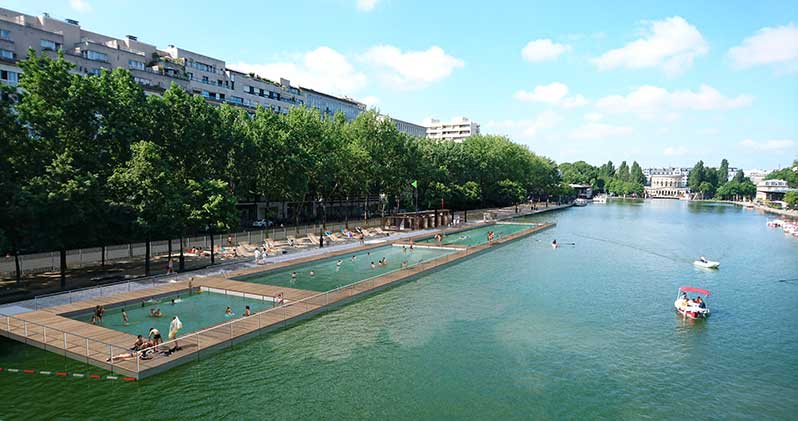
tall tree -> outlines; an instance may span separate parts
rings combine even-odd
[[[629,168],[626,162],[627,161],[622,161],[616,172],[616,176],[619,180],[624,181],[630,181],[630,173]]]
[[[688,186],[692,192],[696,192],[700,191],[700,187],[703,182],[706,181],[705,176],[705,171],[703,161],[698,161],[694,166],[691,171],[688,177]]]
[[[724,184],[728,181],[729,165],[728,161],[724,158],[721,162],[720,166],[718,169],[718,184],[720,185]]]
[[[634,161],[631,168],[630,175],[630,181],[644,186],[647,181],[645,176],[639,164],[635,161]]]

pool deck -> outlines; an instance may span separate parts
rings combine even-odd
[[[274,297],[281,292],[286,302],[282,305],[256,313],[249,317],[236,319],[179,337],[177,341],[181,349],[168,356],[158,354],[147,360],[135,358],[108,363],[109,356],[125,353],[135,340],[134,335],[72,319],[67,316],[91,311],[96,305],[115,307],[155,297],[172,295],[189,290],[189,281],[179,281],[150,288],[90,299],[10,316],[0,315],[0,334],[19,341],[93,365],[130,378],[141,379],[164,371],[174,366],[196,360],[265,332],[286,327],[290,324],[352,301],[364,295],[384,289],[476,254],[549,228],[555,224],[530,224],[530,228],[503,237],[499,240],[470,247],[440,245],[435,247],[452,249],[453,253],[406,268],[390,272],[323,293],[298,289],[259,284],[211,276],[193,278],[191,288],[211,288],[233,294],[245,294],[251,296]],[[272,265],[245,269],[228,273],[231,278],[280,269],[284,267],[393,244],[400,245],[431,236],[428,232],[407,240],[367,245],[338,252],[299,259]],[[444,230],[448,234],[478,228],[488,224],[481,224]]]

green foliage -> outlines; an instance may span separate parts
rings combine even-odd
[[[718,169],[718,185],[722,185],[728,181],[729,162],[725,159],[726,158],[722,159],[720,167]]]
[[[645,185],[647,180],[645,176],[642,171],[642,169],[638,163],[634,160],[630,173],[630,181],[637,184],[641,185]]]
[[[702,182],[706,181],[705,175],[705,171],[703,161],[699,161],[692,169],[688,178],[688,187],[694,192],[700,191],[700,186]]]
[[[399,133],[392,121],[370,110],[349,123],[341,115],[322,117],[317,110],[297,106],[284,115],[260,107],[252,111],[226,105],[216,106],[174,84],[158,96],[146,96],[128,71],[120,69],[94,76],[82,76],[71,72],[73,67],[60,56],[55,59],[32,52],[21,63],[20,92],[6,91],[0,104],[0,230],[4,247],[16,250],[37,251],[170,238],[202,232],[224,232],[237,228],[239,222],[238,201],[289,201],[287,208],[296,221],[307,215],[310,201],[321,205],[323,215],[329,202],[382,196],[397,209],[413,200],[416,193],[421,206],[438,207],[442,198],[448,207],[457,209],[518,203],[531,195],[542,198],[562,192],[557,164],[502,136],[472,136],[461,143],[428,141]],[[598,175],[586,163],[580,168],[592,171],[588,183]],[[417,192],[408,185],[417,179]]]
[[[622,161],[616,172],[616,178],[620,179],[622,181],[630,181],[630,171],[626,161]]]
[[[788,183],[789,187],[798,188],[798,160],[795,160],[790,167],[774,171],[767,175],[765,179],[779,179],[784,180]]]
[[[798,192],[794,191],[791,191],[786,193],[784,197],[784,201],[786,202],[788,207],[792,209],[798,209]]]
[[[754,197],[756,193],[756,188],[750,180],[745,179],[741,182],[737,180],[737,175],[732,179],[718,188],[715,194],[717,199],[728,200],[739,200],[743,198],[747,198],[750,199]]]

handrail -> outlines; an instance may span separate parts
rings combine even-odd
[[[123,348],[118,345],[111,344],[106,342],[74,333],[65,331],[61,329],[54,327],[41,324],[40,323],[16,317],[15,316],[2,314],[1,316],[7,319],[12,319],[16,320],[25,324],[30,324],[52,330],[72,336],[87,340],[104,345],[110,346],[116,348]],[[7,324],[6,329],[8,335],[12,333],[9,329]],[[24,336],[26,339],[30,336],[26,333]]]

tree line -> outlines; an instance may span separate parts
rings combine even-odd
[[[383,209],[446,207],[456,209],[515,204],[532,195],[544,197],[563,193],[556,164],[501,136],[473,136],[461,143],[428,141],[399,132],[392,121],[371,110],[348,123],[341,114],[324,118],[317,110],[297,106],[284,115],[261,107],[249,110],[224,104],[215,105],[174,85],[158,95],[147,95],[125,68],[86,77],[72,72],[73,66],[60,55],[55,59],[30,51],[27,58],[18,62],[23,71],[17,89],[4,88],[0,108],[0,250],[14,254],[60,250],[61,286],[65,286],[66,249],[141,241],[147,242],[145,270],[149,274],[149,241],[185,237],[194,233],[226,233],[241,224],[238,202],[263,200],[294,203],[289,211],[294,223],[312,216],[307,204],[320,205],[323,223],[329,202],[365,200],[364,209],[369,209],[368,197],[384,197]],[[180,244],[180,270],[184,245]]]
[[[639,197],[643,197],[646,178],[639,164],[635,160],[631,167],[624,161],[616,168],[612,161],[597,167],[589,164],[584,161],[578,161],[573,163],[560,163],[559,168],[564,183],[571,184],[584,184],[591,185],[594,191],[610,193],[620,196],[628,196],[635,195]]]

